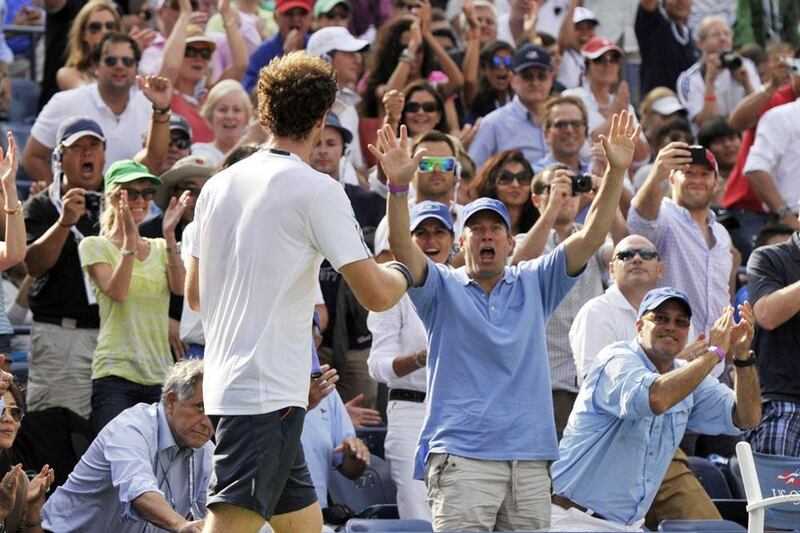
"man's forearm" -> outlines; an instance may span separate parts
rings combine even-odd
[[[554,224],[558,213],[558,209],[545,209],[532,228],[527,233],[521,245],[516,247],[511,260],[511,265],[515,265],[521,262],[534,259],[541,256],[546,245],[547,239]]]
[[[749,181],[754,191],[757,195],[769,208],[772,213],[787,204],[778,190],[774,181],[768,172],[760,171],[746,172],[746,177]]]
[[[36,277],[40,276],[51,269],[56,263],[71,229],[55,223],[44,235],[28,246],[25,258],[25,265],[29,273],[32,277]]]
[[[715,353],[707,351],[687,365],[662,375],[651,384],[649,391],[650,407],[654,414],[658,415],[662,414],[689,395],[711,371],[720,360]]]
[[[187,522],[187,520],[174,511],[168,502],[158,492],[146,492],[133,500],[132,504],[141,517],[149,523],[168,531],[177,531],[180,526]]]
[[[609,167],[606,171],[597,194],[588,211],[584,228],[586,238],[594,249],[592,253],[603,243],[610,230],[619,207],[619,202],[623,187],[625,169],[614,169]]]
[[[800,312],[800,281],[795,282],[775,291],[759,299],[754,306],[753,311],[757,322],[759,326],[767,330],[773,330],[785,323]]]
[[[397,260],[406,265],[410,270],[416,284],[421,283],[425,277],[427,265],[427,259],[420,249],[411,241],[410,230],[410,220],[407,196],[388,193],[387,198],[387,214],[389,230],[389,240],[391,250]]]
[[[657,218],[664,195],[664,179],[659,174],[658,168],[654,165],[643,186],[636,194],[631,202],[632,207],[636,210],[639,216],[645,220],[654,220]]]
[[[758,121],[761,111],[768,102],[771,96],[774,92],[774,88],[766,91],[755,91],[740,100],[731,112],[729,116],[729,123],[731,127],[739,131],[743,131],[747,129],[755,127]]]
[[[734,385],[735,395],[735,405],[733,415],[734,424],[739,428],[743,430],[754,428],[760,423],[761,417],[761,400],[759,380],[755,365],[752,365],[748,367],[736,368],[735,373]]]

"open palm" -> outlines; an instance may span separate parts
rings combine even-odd
[[[391,126],[385,124],[378,132],[378,148],[371,144],[367,147],[378,161],[383,169],[389,182],[394,185],[404,186],[410,183],[421,158],[426,150],[421,148],[412,157],[409,153],[406,125],[400,126],[400,140],[396,139]]]
[[[641,125],[634,126],[634,119],[633,115],[629,115],[627,111],[623,110],[622,112],[613,116],[610,130],[608,136],[600,136],[607,161],[612,168],[625,170],[629,167],[632,161],[637,140],[641,134]]]

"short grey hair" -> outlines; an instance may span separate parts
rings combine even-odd
[[[202,382],[204,369],[203,359],[187,359],[176,363],[169,372],[162,389],[161,399],[161,403],[165,405],[167,395],[171,390],[176,393],[178,400],[184,400],[193,395],[197,385]]]

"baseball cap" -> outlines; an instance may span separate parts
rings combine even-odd
[[[338,26],[332,26],[319,29],[311,35],[306,46],[306,52],[313,56],[319,57],[334,51],[351,52],[358,52],[366,50],[369,46],[369,41],[358,39],[352,36],[346,28]]]
[[[187,36],[185,42],[187,44],[201,44],[214,51],[216,47],[216,42],[210,37],[204,34],[202,28],[193,24],[188,26],[187,31]]]
[[[638,318],[640,318],[646,313],[655,309],[665,302],[674,299],[679,301],[684,304],[689,315],[693,315],[687,295],[683,292],[677,289],[670,287],[662,287],[651,290],[647,293],[641,303],[638,312]]]
[[[140,163],[129,159],[117,161],[110,166],[106,172],[104,180],[105,189],[108,190],[114,185],[127,183],[141,179],[149,179],[159,186],[162,180],[150,173],[147,167]]]
[[[420,224],[430,218],[438,219],[449,231],[453,232],[453,223],[451,214],[447,206],[439,202],[431,201],[426,200],[415,204],[411,209],[410,218],[410,232],[415,231]]]
[[[169,123],[169,131],[180,131],[184,133],[191,139],[192,135],[191,127],[190,126],[184,117],[175,113],[171,113]]]
[[[353,135],[351,131],[343,126],[337,115],[329,111],[326,121],[325,125],[337,129],[342,136],[344,144],[350,144],[353,139]]]
[[[529,43],[520,47],[516,52],[514,57],[513,68],[514,72],[518,73],[528,68],[535,67],[550,70],[552,69],[550,54],[544,49],[538,46]]]
[[[64,120],[60,126],[57,135],[58,143],[66,147],[70,146],[79,139],[85,136],[91,136],[96,138],[103,142],[106,141],[101,127],[97,122],[85,116],[74,116]]]
[[[337,5],[341,4],[346,6],[349,10],[351,6],[347,0],[317,0],[314,5],[313,14],[315,18],[319,18],[320,16],[329,12]]]
[[[305,10],[310,13],[312,12],[313,4],[313,0],[276,0],[275,4],[275,8],[278,13],[284,14],[290,10],[294,8],[301,8]]]
[[[491,211],[497,213],[501,217],[508,228],[510,229],[511,227],[510,215],[505,205],[500,200],[485,197],[481,197],[471,202],[464,207],[462,214],[465,227],[470,217],[482,211]]]
[[[581,48],[581,54],[584,58],[592,60],[597,59],[605,53],[612,50],[620,54],[621,56],[624,55],[622,50],[615,42],[603,37],[595,36],[588,40]]]
[[[573,24],[577,24],[581,22],[588,21],[594,22],[596,25],[600,23],[593,11],[585,7],[581,6],[577,6],[574,11],[573,16]]]
[[[211,161],[208,157],[200,155],[190,155],[177,160],[172,167],[160,176],[163,187],[158,190],[154,198],[155,203],[164,210],[168,204],[170,198],[169,189],[173,186],[188,178],[202,178],[207,179],[214,175],[217,171],[217,165]]]
[[[658,99],[653,102],[650,109],[662,115],[669,115],[676,112],[681,111],[685,113],[687,112],[686,108],[680,103],[676,96],[669,95]]]

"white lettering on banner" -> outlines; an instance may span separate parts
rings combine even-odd
[[[800,490],[794,490],[788,491],[784,489],[776,489],[772,489],[773,498],[775,496],[796,495],[800,495]],[[800,502],[792,502],[792,505],[800,505]]]

